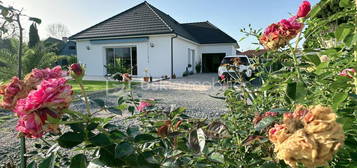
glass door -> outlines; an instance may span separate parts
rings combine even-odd
[[[106,62],[107,74],[124,73],[129,73],[133,75],[137,75],[137,54],[136,47],[125,47],[121,48],[106,48]]]

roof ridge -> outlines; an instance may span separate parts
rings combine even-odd
[[[151,6],[151,4],[150,4],[146,1],[144,1],[144,5],[145,3],[149,9],[164,23],[169,29],[169,30],[173,32],[175,30],[169,26],[169,24],[164,21],[160,16]]]

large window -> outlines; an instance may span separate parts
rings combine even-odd
[[[130,73],[133,75],[137,75],[137,54],[136,47],[126,47],[124,48],[106,48],[106,61],[107,73],[109,74],[113,74],[118,72],[123,73]]]

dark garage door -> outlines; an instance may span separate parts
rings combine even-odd
[[[217,72],[220,65],[220,63],[225,56],[227,54],[223,53],[212,53],[208,54],[202,54],[202,72],[207,72],[205,73],[213,72]]]

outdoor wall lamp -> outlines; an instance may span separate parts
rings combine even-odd
[[[89,50],[90,50],[90,46],[86,46],[86,49]]]
[[[154,43],[150,43],[150,47],[154,48],[153,47],[155,46]]]

